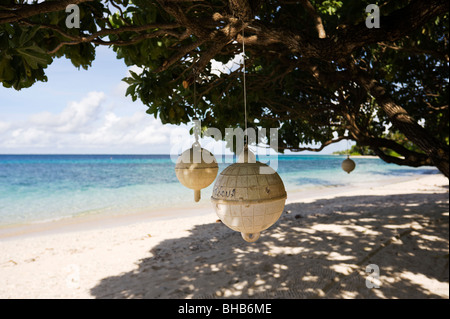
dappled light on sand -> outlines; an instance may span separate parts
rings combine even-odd
[[[320,200],[309,203],[288,204],[280,220],[263,234],[258,242],[250,244],[242,241],[242,237],[219,222],[194,226],[187,237],[164,240],[151,249],[149,256],[138,261],[136,270],[105,278],[91,289],[91,294],[98,298],[326,298],[449,298],[448,193],[435,194],[412,194],[381,196],[357,196]],[[379,288],[368,289],[365,282],[369,277],[366,267],[374,264],[379,267]],[[335,213],[323,214],[331,211]]]

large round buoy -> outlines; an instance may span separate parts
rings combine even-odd
[[[230,228],[241,233],[243,238],[248,242],[255,242],[260,236],[260,232],[272,226],[279,218],[282,214],[287,196],[283,182],[278,174],[269,166],[263,163],[257,162],[253,153],[246,148],[241,154],[237,163],[230,165],[221,172],[214,185],[213,192],[211,199],[216,213],[223,223]]]
[[[216,178],[218,170],[218,165],[213,154],[207,150],[202,148],[198,142],[195,142],[191,148],[183,152],[178,159],[175,168],[176,175],[181,184],[186,187],[194,190],[194,198],[197,203],[201,197],[201,189],[202,189],[210,185]]]
[[[341,165],[342,169],[348,173],[348,174],[355,169],[356,165],[354,161],[347,156],[347,159],[344,160]]]

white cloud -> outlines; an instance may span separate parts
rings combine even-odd
[[[127,105],[131,111],[124,115],[115,114],[107,104],[112,104],[103,92],[91,92],[79,101],[71,102],[59,113],[42,112],[30,115],[25,121],[7,122],[0,122],[0,153],[70,153],[74,152],[97,153],[168,153],[170,149],[170,132],[177,126],[169,125],[163,125],[159,120],[145,113],[141,106],[131,103]],[[124,102],[119,100],[118,104]]]
[[[99,118],[101,110],[101,103],[105,98],[105,94],[102,92],[90,92],[87,97],[78,102],[70,102],[68,106],[59,114],[53,114],[49,112],[44,112],[32,115],[29,120],[30,125],[36,128],[39,128],[45,131],[52,131],[62,133],[72,133],[79,132]]]
[[[158,144],[163,145],[169,142],[170,127],[163,126],[161,122],[143,112],[137,112],[128,117],[120,117],[110,111],[109,113],[105,114],[101,125],[94,130],[80,134],[81,140],[92,146],[102,146],[119,145],[123,147],[138,146],[149,146]]]
[[[6,142],[7,147],[14,147],[16,144],[21,145],[27,145],[35,147],[41,147],[51,143],[53,139],[51,133],[43,131],[33,127],[29,127],[27,128],[18,128],[13,130],[10,135],[10,139],[5,139],[4,142]]]
[[[9,123],[4,122],[0,122],[0,134],[4,133],[5,132],[11,128],[11,124]]]

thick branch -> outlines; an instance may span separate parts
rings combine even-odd
[[[421,54],[433,56],[441,60],[445,60],[445,61],[449,62],[449,56],[447,52],[442,52],[431,50],[423,49],[412,47],[406,47],[398,46],[394,44],[384,43],[386,42],[380,42],[379,45],[383,47],[398,51],[401,51],[414,54]]]
[[[375,153],[380,158],[387,163],[391,163],[404,166],[416,167],[427,166],[432,165],[431,161],[429,158],[421,159],[402,158],[388,155],[381,150],[380,148],[376,147],[370,147]]]
[[[40,24],[34,23],[28,20],[24,20],[19,23],[31,26],[38,26],[41,28],[49,29],[59,33],[59,34],[72,41],[63,41],[54,49],[48,52],[50,55],[56,52],[65,45],[78,45],[76,44],[91,42],[95,44],[108,45],[127,45],[136,43],[145,39],[152,38],[160,36],[169,35],[176,37],[180,36],[179,34],[171,30],[179,27],[179,24],[170,23],[164,24],[160,23],[156,23],[139,26],[126,26],[114,29],[103,29],[88,36],[78,36],[69,34],[57,26],[46,24]],[[101,37],[109,35],[116,35],[125,32],[139,32],[157,29],[157,30],[151,33],[145,33],[133,38],[128,41],[109,41],[109,42],[101,40]]]
[[[410,116],[404,108],[396,104],[394,100],[389,96],[384,88],[374,79],[370,77],[367,73],[356,69],[356,67],[352,65],[355,78],[375,99],[380,108],[385,112],[394,126],[404,134],[407,138],[421,149],[425,154],[431,158],[432,162],[445,176],[449,177],[449,148],[431,135]]]
[[[248,0],[229,0],[229,6],[234,16],[238,18],[243,21],[247,21],[253,18],[252,9]]]
[[[357,114],[353,112],[347,107],[342,115],[346,120],[347,124],[346,129],[348,129],[353,139],[361,145],[368,146],[383,160],[388,163],[396,163],[394,164],[416,167],[428,165],[433,165],[432,159],[426,154],[413,151],[408,149],[395,141],[386,138],[374,137],[370,131],[368,125],[359,125],[356,120]],[[401,155],[403,157],[398,157],[387,155],[382,149],[389,149]],[[340,103],[345,105],[342,94],[339,95]]]
[[[326,38],[326,34],[323,23],[321,18],[314,7],[310,2],[309,0],[302,0],[300,1],[308,13],[313,19],[318,35],[320,39]]]
[[[401,165],[406,165],[416,167],[427,165],[433,165],[431,158],[425,154],[412,151],[395,142],[395,141],[383,138],[370,138],[361,144],[371,147],[374,151],[378,150],[382,153],[381,148],[386,148],[390,149],[403,156],[403,158],[389,156],[389,163],[395,163]],[[381,158],[384,160],[388,162],[385,158]],[[387,159],[387,155],[383,153]]]
[[[33,4],[25,4],[18,7],[16,5],[11,8],[13,10],[4,10],[0,11],[0,24],[16,22],[36,15],[44,13],[55,12],[65,10],[66,7],[71,4],[79,4],[85,2],[90,2],[94,0],[60,0],[58,1],[45,1],[41,3]]]
[[[203,27],[203,25],[199,23],[195,20],[193,20],[187,17],[183,9],[176,4],[166,0],[157,0],[163,10],[164,10],[173,17],[174,17],[177,22],[188,30],[193,34],[199,38],[206,38],[210,36],[211,31]]]
[[[334,34],[330,35],[326,38],[312,39],[308,39],[298,32],[291,30],[278,28],[258,22],[253,23],[256,27],[254,36],[249,38],[246,43],[249,45],[265,46],[273,44],[282,44],[293,53],[300,54],[305,58],[319,58],[327,61],[334,60],[339,60],[346,57],[357,48],[370,44],[384,41],[393,42],[403,37],[433,18],[448,11],[450,6],[446,0],[432,0],[428,1],[420,0],[415,0],[403,8],[393,12],[387,16],[381,17],[380,28],[367,29],[365,21],[353,26],[337,30]]]

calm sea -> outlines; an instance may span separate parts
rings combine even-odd
[[[174,170],[175,165],[169,155],[0,155],[0,226],[40,222],[93,214],[122,214],[154,210],[165,208],[194,206],[193,191],[185,188],[178,182]],[[371,158],[353,158],[357,165],[355,170],[350,174],[345,173],[340,166],[344,156],[308,155],[284,155],[278,157],[277,162],[273,160],[269,163],[276,168],[284,182],[288,192],[311,189],[320,189],[338,186],[356,186],[363,183],[379,182],[394,177],[406,177],[417,174],[433,174],[438,172],[431,168],[412,168],[386,164],[382,160]],[[202,202],[209,202],[213,185],[202,191]],[[228,158],[226,163],[219,163],[219,173],[233,160]]]

